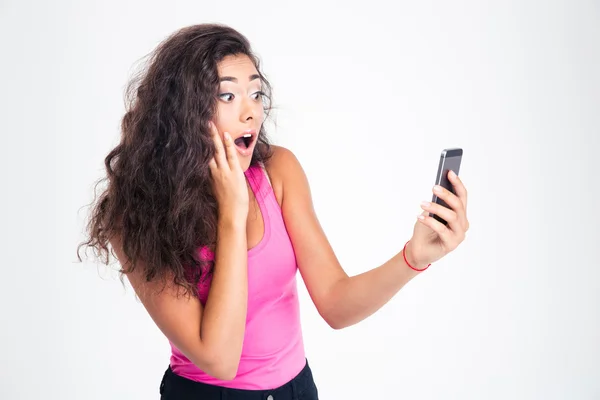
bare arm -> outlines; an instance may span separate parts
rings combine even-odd
[[[219,226],[214,272],[200,331],[200,340],[212,349],[209,352],[217,365],[223,365],[225,377],[232,380],[237,372],[241,354],[246,322],[248,293],[247,266],[247,252],[246,221],[238,222],[221,219]]]
[[[414,228],[413,235],[403,251],[394,256],[387,262],[381,266],[350,278],[341,279],[332,285],[327,300],[333,319],[343,326],[347,326],[358,322],[375,312],[381,307],[410,280],[420,273],[409,268],[403,256],[404,251],[407,260],[419,270],[423,270],[427,265],[440,259],[453,250],[462,242],[469,227],[469,222],[466,215],[467,199],[467,193],[466,189],[456,174],[449,173],[448,177],[454,187],[456,194],[439,187],[431,189],[450,206],[446,207],[435,203],[425,202],[421,206],[424,210]],[[448,222],[447,227],[430,216],[429,212],[439,215]]]
[[[156,283],[144,283],[143,274],[130,274],[129,279],[150,316],[165,335],[186,357],[207,374],[223,380],[232,380],[236,375],[240,360],[244,336],[247,310],[247,248],[246,225],[248,210],[248,195],[245,177],[238,160],[235,147],[230,135],[224,134],[224,142],[215,125],[211,123],[211,132],[215,147],[215,156],[209,163],[215,196],[219,204],[219,210],[215,256],[215,265],[208,297],[204,308],[198,299],[192,296],[176,296],[177,288],[172,284],[158,294],[153,290]],[[121,262],[126,262],[124,255],[116,253]],[[115,249],[120,250],[120,243],[116,243]]]
[[[331,325],[338,329],[353,325],[370,316],[382,307],[407,283],[420,273],[413,270],[406,265],[401,253],[399,253],[380,266],[355,276],[343,278],[332,285],[326,301],[328,318],[332,321]]]
[[[217,379],[230,380],[235,377],[240,359],[245,328],[247,304],[247,249],[245,221],[222,218],[219,222],[217,247],[215,251],[215,266],[211,286],[205,308],[195,296],[176,296],[178,289],[171,284],[159,293],[155,293],[162,283],[146,283],[143,278],[143,265],[139,265],[135,272],[128,275],[129,281],[152,319],[167,338],[200,369]],[[127,262],[118,239],[114,239],[111,243],[121,264]]]
[[[406,266],[401,251],[384,264],[358,275],[349,277],[340,264],[319,222],[314,209],[308,180],[299,162],[292,152],[280,146],[273,158],[283,182],[283,203],[282,208],[287,228],[295,250],[300,271],[309,293],[320,315],[333,329],[341,329],[361,321],[371,315],[385,304],[408,282],[419,273]]]

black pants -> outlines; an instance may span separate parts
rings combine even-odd
[[[287,383],[277,388],[270,390],[251,390],[233,389],[216,386],[190,380],[175,374],[169,365],[166,371],[160,386],[161,400],[318,400],[318,391],[314,382],[311,370],[307,362],[305,366],[297,376]]]

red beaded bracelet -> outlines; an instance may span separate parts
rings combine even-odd
[[[427,265],[428,266],[422,269],[418,269],[411,266],[407,259],[405,254],[406,252],[406,247],[409,242],[410,241],[407,241],[404,247],[402,252],[404,260],[409,267],[414,270],[420,272],[425,271],[431,264],[431,263]]]

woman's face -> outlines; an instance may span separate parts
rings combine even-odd
[[[249,167],[255,145],[263,122],[264,114],[261,81],[256,68],[248,56],[244,55],[226,56],[218,65],[218,72],[220,80],[217,105],[217,112],[214,121],[222,139],[225,131],[229,133],[234,140],[241,166],[244,171]]]

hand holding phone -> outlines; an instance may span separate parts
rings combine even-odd
[[[425,270],[427,266],[443,257],[457,247],[464,239],[469,227],[466,210],[467,206],[467,190],[458,175],[462,159],[463,151],[459,148],[450,148],[442,151],[439,162],[435,185],[433,189],[434,194],[431,202],[423,202],[420,207],[425,211],[418,216],[418,220],[415,225],[412,238],[407,242],[403,251],[404,259],[411,268],[421,271]],[[448,175],[451,170],[457,175]]]

